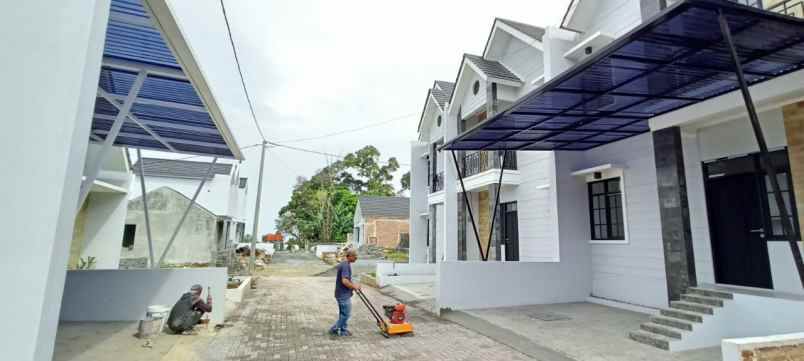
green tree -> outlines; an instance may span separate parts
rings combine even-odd
[[[277,230],[290,235],[307,248],[310,243],[315,243],[346,240],[346,235],[353,230],[353,218],[358,195],[366,194],[370,195],[393,196],[395,192],[392,182],[394,173],[399,169],[399,164],[395,158],[390,158],[385,162],[381,162],[379,150],[372,146],[366,146],[355,152],[348,154],[341,160],[329,164],[317,172],[310,178],[298,177],[289,202],[280,211],[275,223]]]
[[[400,182],[402,191],[409,190],[410,190],[410,171],[409,171],[402,175]]]

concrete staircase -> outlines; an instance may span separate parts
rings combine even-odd
[[[690,337],[696,328],[699,328],[721,308],[728,305],[729,300],[733,300],[733,294],[725,291],[698,287],[688,288],[687,293],[682,295],[680,301],[671,301],[670,308],[661,310],[659,315],[651,316],[650,321],[641,325],[639,330],[630,332],[629,339],[665,350],[673,350],[673,343],[679,343],[686,337]]]

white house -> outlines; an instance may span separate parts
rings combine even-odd
[[[0,152],[4,164],[13,164],[13,173],[3,177],[0,197],[4,203],[0,211],[6,242],[0,261],[0,272],[5,276],[4,293],[0,307],[8,311],[0,330],[3,359],[27,361],[51,361],[59,321],[132,321],[141,319],[148,304],[170,304],[191,284],[200,282],[210,286],[213,298],[223,301],[226,284],[225,268],[121,271],[116,269],[68,270],[72,235],[82,207],[93,204],[93,189],[112,188],[117,194],[126,191],[127,171],[117,156],[123,147],[165,151],[243,160],[243,156],[168,2],[160,0],[127,1],[107,0],[67,2],[56,5],[51,1],[32,0],[15,3],[13,11],[4,12],[0,24],[2,44],[8,44],[0,72],[4,81],[0,85],[6,120]],[[120,249],[119,237],[102,246],[92,243],[90,249]],[[211,313],[213,323],[224,321],[222,306]],[[107,212],[121,212],[123,204],[112,202]],[[107,178],[103,168],[110,163],[116,175]],[[115,196],[124,203],[127,196]]]
[[[804,194],[802,117],[804,48],[801,42],[804,22],[774,3],[758,9],[723,1],[678,1],[665,8],[662,1],[615,0],[607,1],[576,0],[571,3],[560,27],[546,27],[538,44],[541,57],[531,61],[542,73],[525,80],[505,56],[492,58],[497,21],[482,59],[465,55],[450,104],[444,114],[426,113],[413,151],[411,220],[414,262],[438,262],[437,301],[440,308],[464,309],[527,304],[590,301],[657,314],[630,338],[666,349],[679,350],[716,345],[724,338],[802,331],[804,326],[804,290],[792,251],[800,238],[797,194]],[[427,183],[427,157],[444,161],[444,194],[421,195]],[[771,160],[794,234],[786,233],[764,159]],[[744,101],[725,33],[733,37],[753,101]],[[477,152],[515,152],[516,167],[482,166],[491,156],[473,155]],[[758,119],[770,152],[761,152],[746,111],[747,104],[758,108]],[[431,119],[440,115],[445,147],[432,147]],[[443,203],[443,213],[431,216],[426,204],[434,199]],[[427,238],[426,220],[436,219]],[[517,88],[515,74],[526,89]],[[499,202],[495,202],[497,186],[501,188]],[[471,79],[471,72],[487,74]]]

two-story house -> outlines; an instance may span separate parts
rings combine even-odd
[[[476,104],[465,101],[466,91],[456,84],[444,132],[444,146],[437,148],[457,165],[445,164],[444,256],[438,266],[438,307],[452,309],[587,301],[654,314],[649,321],[631,334],[632,339],[674,351],[716,345],[724,338],[802,331],[804,292],[798,209],[804,192],[801,155],[804,48],[804,24],[791,2],[690,0],[682,1],[618,0],[608,1],[574,0],[570,5],[560,27],[546,27],[540,42],[542,58],[529,60],[544,71],[541,79],[497,111],[478,114]],[[475,190],[461,155],[477,152],[509,152],[516,151],[517,171],[502,170],[502,177],[490,183],[489,193],[501,186],[500,201],[484,203],[459,192]],[[505,203],[516,200],[520,262],[464,262],[486,252],[488,260],[505,259],[493,253],[508,242],[498,232],[484,229],[481,212],[487,203],[506,213]],[[544,157],[544,167],[525,165],[528,157]],[[499,212],[494,227],[508,228]],[[506,184],[507,176],[519,176],[518,184]],[[525,204],[542,191],[545,196]],[[475,235],[487,238],[471,243]]]

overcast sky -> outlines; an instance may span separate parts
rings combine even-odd
[[[394,156],[403,164],[393,186],[399,188],[398,176],[407,171],[410,160],[409,143],[416,139],[416,129],[426,93],[434,80],[455,81],[462,53],[482,54],[494,17],[500,17],[540,26],[558,25],[570,0],[422,1],[417,0],[397,1],[305,0],[283,1],[248,0],[224,0],[245,80],[261,126],[270,141],[337,154],[345,154],[369,144],[376,146],[384,159]],[[237,72],[219,0],[169,0],[240,147],[258,143],[260,139],[253,123]],[[328,162],[324,156],[273,147],[267,154],[259,233],[273,232],[278,211],[289,199],[297,176],[309,177]],[[259,164],[259,148],[246,149],[244,166],[249,180],[249,216],[246,234],[250,233]],[[295,140],[326,135],[382,122],[386,123],[359,131],[304,141]]]

